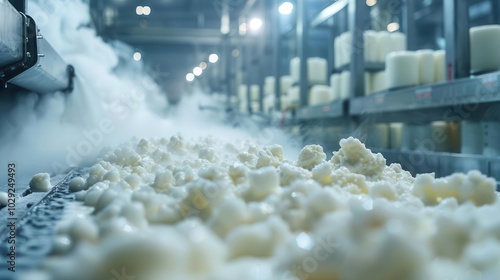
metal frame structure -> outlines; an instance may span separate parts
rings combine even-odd
[[[369,10],[364,0],[338,0],[328,6],[311,19],[307,19],[308,11],[304,0],[296,0],[296,38],[297,52],[301,62],[300,69],[300,103],[295,115],[287,124],[304,126],[313,125],[337,125],[356,128],[369,119],[371,123],[404,122],[409,123],[416,122],[420,123],[441,120],[449,121],[472,120],[476,121],[481,119],[484,111],[488,108],[500,104],[500,72],[492,73],[470,77],[470,59],[468,5],[466,0],[456,0],[444,1],[444,29],[446,45],[447,82],[380,92],[370,96],[364,96],[364,72],[384,70],[385,65],[364,62],[364,52],[363,33],[368,24]],[[351,70],[351,84],[349,100],[342,101],[338,100],[325,105],[307,106],[307,93],[309,86],[306,79],[307,75],[308,39],[310,28],[331,28],[330,46],[333,46],[333,38],[347,29],[352,35],[352,44],[351,63],[335,70]],[[415,18],[415,2],[410,0],[401,0],[401,27],[407,38],[407,50],[417,50]],[[450,154],[430,152],[427,156],[436,158],[446,166],[458,159],[469,162],[477,158],[481,161],[486,161],[489,169],[483,171],[500,180],[500,172],[489,172],[498,169],[498,159],[475,155]],[[282,75],[279,65],[282,34],[277,20],[273,20],[273,46],[275,50],[273,73],[276,79],[276,96],[279,97],[280,91],[279,81]],[[448,171],[467,171],[461,169],[440,168],[440,175],[445,176]],[[329,68],[333,69],[333,55],[331,51],[328,55]],[[396,158],[400,151],[384,151]],[[280,1],[274,0],[273,8],[276,12]],[[494,18],[498,20],[499,16],[495,13]]]

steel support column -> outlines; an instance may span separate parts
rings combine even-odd
[[[467,0],[449,0],[447,1],[443,1],[444,7],[444,26],[446,45],[446,55],[447,81],[470,76],[470,51],[469,20]]]

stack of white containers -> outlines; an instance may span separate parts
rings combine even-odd
[[[307,59],[307,66],[308,72],[307,74],[308,78],[308,82],[310,85],[317,84],[326,84],[327,74],[327,63],[326,59],[315,57]],[[300,58],[296,57],[290,61],[291,76],[293,83],[298,83],[300,79]]]
[[[402,51],[406,50],[406,38],[405,34],[398,32],[391,33],[384,31],[378,32],[370,30],[364,32],[364,55],[365,63],[384,63],[387,55],[392,52]],[[335,54],[335,67],[340,68],[350,63],[351,59],[351,53],[356,46],[352,44],[352,36],[348,31],[335,38],[334,42]],[[372,72],[365,72],[365,94],[370,94],[377,91],[381,91],[387,89],[386,75],[384,71],[370,73]],[[345,99],[349,98],[350,88],[350,71],[343,71],[339,76],[340,86],[331,83],[334,99],[338,98]],[[335,73],[331,78],[331,82],[337,79]]]
[[[470,48],[471,70],[474,73],[493,71],[500,69],[500,25],[487,25],[470,28]]]
[[[330,90],[327,85],[327,76],[328,68],[326,59],[315,57],[307,59],[307,73],[308,85],[312,86],[308,98],[310,105],[316,105],[331,102],[333,98]],[[295,57],[290,61],[291,77],[292,83],[298,83],[300,79],[300,58]],[[291,87],[293,88],[288,88],[286,102],[287,105],[294,104],[298,104],[300,100],[300,91],[298,87]]]
[[[252,112],[258,112],[259,110],[259,103],[260,89],[259,85],[254,84],[250,86],[250,90],[251,106]]]
[[[274,109],[275,99],[275,86],[276,80],[274,76],[269,76],[265,78],[264,89],[264,93],[263,108],[265,113],[269,113],[270,112]]]
[[[288,108],[289,107],[288,92],[293,83],[293,80],[291,76],[283,76],[280,78],[281,88],[281,108],[284,109]]]
[[[421,50],[417,51],[404,51],[394,52],[389,55],[386,60],[386,76],[387,88],[394,88],[430,84],[445,81],[446,74],[445,69],[445,52],[442,50],[435,51],[431,50]]]

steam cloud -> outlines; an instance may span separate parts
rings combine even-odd
[[[278,143],[286,146],[287,157],[294,158],[298,147],[283,133],[275,129],[236,129],[222,124],[220,114],[198,111],[198,104],[211,102],[210,97],[202,92],[184,99],[178,107],[174,109],[168,106],[166,96],[140,63],[131,60],[133,49],[119,42],[106,42],[96,35],[95,30],[91,28],[88,3],[82,0],[29,0],[27,13],[35,19],[43,35],[66,62],[74,65],[77,75],[75,90],[70,94],[56,93],[45,95],[31,93],[21,94],[15,97],[14,106],[0,113],[0,155],[0,166],[6,166],[10,162],[17,163],[17,177],[27,177],[39,172],[61,173],[73,166],[84,166],[95,160],[104,146],[126,141],[132,137],[168,137],[179,133],[188,138],[204,136],[226,139],[253,139],[267,144]],[[0,172],[0,182],[6,182],[6,172]],[[166,118],[165,111],[175,111]]]

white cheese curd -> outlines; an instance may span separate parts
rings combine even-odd
[[[69,190],[72,192],[78,192],[84,190],[86,186],[85,185],[85,180],[81,177],[76,177],[72,179],[71,180],[69,183]]]
[[[326,157],[326,155],[323,151],[322,147],[318,145],[309,145],[305,147],[304,147],[299,154],[299,158],[297,164],[299,166],[306,169],[310,170],[321,163],[325,161]]]
[[[340,141],[340,148],[329,161],[321,146],[311,145],[304,147],[297,158],[286,159],[281,145],[263,146],[250,142],[223,143],[212,138],[189,140],[178,135],[167,139],[135,139],[110,151],[92,166],[83,178],[76,177],[69,183],[78,203],[91,210],[85,214],[70,213],[57,228],[51,256],[44,260],[38,271],[31,273],[42,279],[87,279],[106,280],[118,278],[156,280],[171,279],[194,280],[227,279],[269,280],[282,279],[397,280],[500,279],[500,203],[495,192],[496,182],[476,171],[436,179],[434,174],[421,174],[415,178],[398,164],[388,165],[382,154],[374,154],[357,139],[349,138]]]
[[[0,207],[2,207],[7,206],[8,202],[8,193],[4,192],[0,192]]]
[[[40,173],[35,175],[34,175],[29,183],[29,187],[32,192],[47,192],[52,189],[52,186],[50,180],[50,175],[47,173]]]

